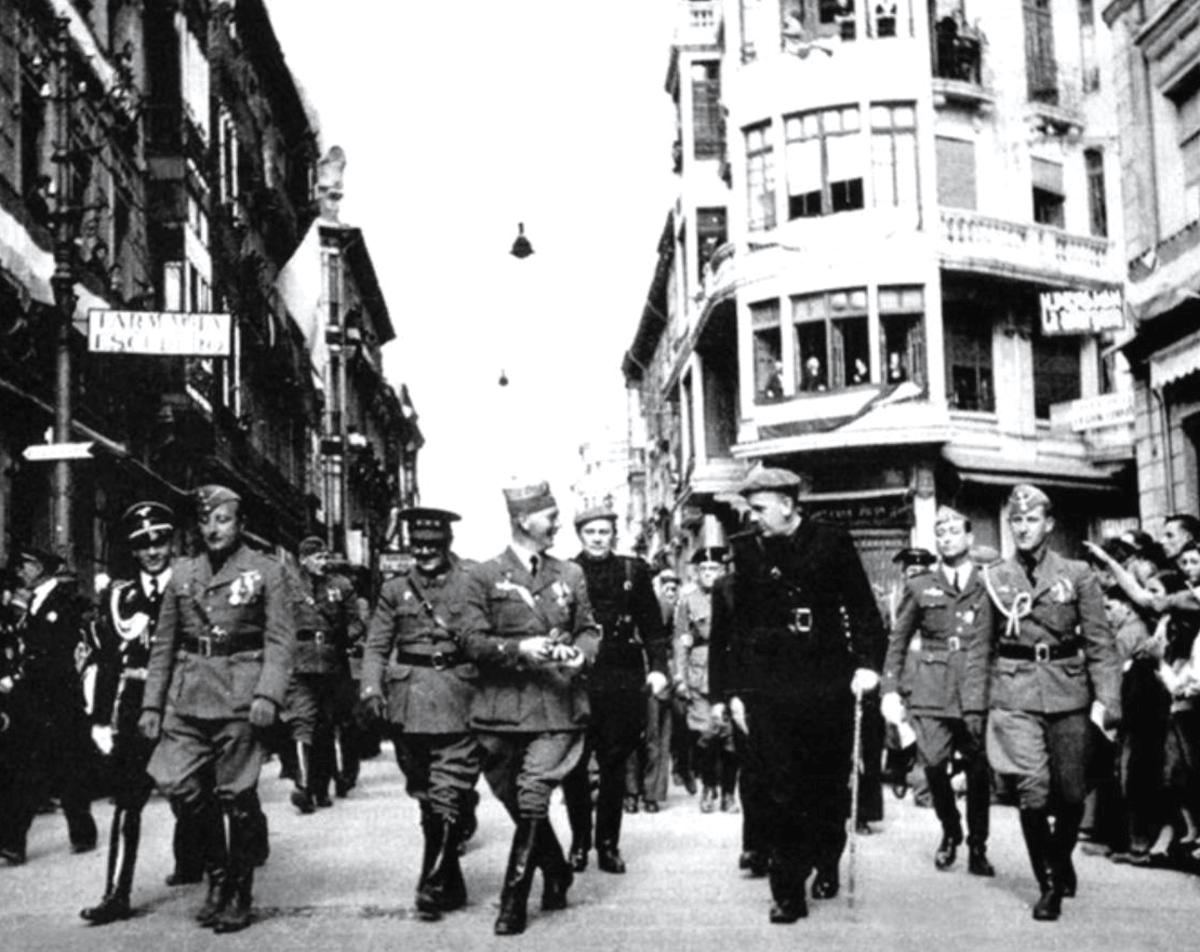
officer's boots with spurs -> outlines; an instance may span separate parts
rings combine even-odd
[[[537,858],[539,826],[546,821],[541,818],[519,817],[514,833],[500,899],[500,910],[494,926],[494,934],[499,935],[514,935],[523,933],[526,927],[527,905],[530,888]]]
[[[1054,854],[1054,846],[1046,811],[1037,809],[1023,809],[1019,811],[1021,826],[1032,868],[1040,889],[1040,895],[1033,908],[1032,917],[1040,921],[1053,921],[1058,919],[1061,912],[1062,886]]]

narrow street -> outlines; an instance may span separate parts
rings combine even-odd
[[[497,939],[491,932],[508,845],[509,821],[486,792],[480,812],[480,830],[463,860],[471,903],[439,924],[420,923],[410,916],[419,840],[415,811],[386,752],[365,765],[360,786],[333,808],[305,818],[295,814],[271,764],[262,791],[271,826],[271,858],[257,876],[255,925],[243,933],[220,937],[194,926],[189,916],[201,900],[201,886],[168,889],[170,812],[157,798],[147,809],[143,855],[133,899],[141,913],[132,920],[97,929],[77,918],[78,908],[98,900],[105,872],[103,850],[80,857],[67,853],[65,826],[59,817],[41,816],[34,825],[26,866],[0,869],[0,931],[9,950],[155,949],[179,952],[208,949],[318,950],[530,948],[559,950],[820,948],[824,949],[927,950],[939,936],[958,949],[1085,950],[1177,949],[1194,927],[1200,878],[1115,865],[1100,857],[1079,853],[1080,893],[1057,924],[1034,923],[1028,915],[1034,892],[1013,809],[994,808],[991,854],[999,875],[991,882],[966,875],[964,858],[948,874],[935,871],[930,857],[937,838],[933,814],[885,793],[888,815],[878,835],[858,838],[858,893],[852,909],[846,897],[810,904],[810,917],[792,926],[769,925],[767,883],[748,879],[735,869],[739,838],[739,817],[702,814],[678,787],[661,813],[626,817],[623,848],[630,870],[623,878],[600,873],[593,866],[575,880],[569,911],[546,915],[537,910],[541,884],[535,883],[528,930],[521,938]],[[110,808],[97,804],[96,817],[106,830]],[[561,836],[566,830],[565,817],[557,805],[554,819]]]

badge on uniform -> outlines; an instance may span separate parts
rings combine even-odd
[[[685,648],[691,648],[694,644],[694,638],[691,633],[685,633],[679,636],[680,644]]]
[[[333,587],[329,587],[326,591],[326,599],[331,603],[340,603],[343,599],[343,594],[340,589]]]
[[[961,617],[966,625],[972,625],[976,617],[975,609],[968,609],[962,613]]]
[[[1068,602],[1072,599],[1074,591],[1073,585],[1070,579],[1065,577],[1061,577],[1056,580],[1051,589],[1052,598],[1058,603],[1063,604]]]
[[[554,583],[551,587],[551,591],[558,605],[563,608],[569,607],[572,595],[570,587],[565,583],[560,580]]]
[[[255,596],[261,586],[262,580],[261,573],[257,570],[249,570],[240,573],[231,586],[229,598],[229,605],[235,606],[249,603]]]
[[[413,599],[413,596],[410,590],[406,590],[403,592],[402,599],[404,601],[408,601]]]
[[[799,607],[791,610],[792,620],[788,627],[794,634],[809,634],[812,630],[812,612],[810,607]]]

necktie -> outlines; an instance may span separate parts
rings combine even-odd
[[[954,586],[955,592],[961,594],[963,585],[962,584],[963,579],[960,569],[955,569],[954,576]]]
[[[152,601],[157,599],[159,596],[159,586],[157,577],[151,576],[149,580],[149,596]]]
[[[530,556],[530,576],[536,578],[540,562],[539,556],[535,554]]]

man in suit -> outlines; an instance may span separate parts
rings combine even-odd
[[[1055,525],[1050,497],[1036,487],[1024,483],[1013,488],[1006,508],[1016,552],[1009,559],[983,570],[985,585],[995,608],[995,658],[990,679],[990,707],[986,733],[987,755],[993,770],[1015,782],[1024,841],[1041,893],[1033,908],[1033,919],[1050,922],[1060,917],[1062,897],[1076,894],[1076,876],[1071,857],[1077,839],[1086,791],[1090,709],[1096,701],[1104,708],[1100,718],[1109,725],[1119,722],[1121,669],[1115,640],[1104,613],[1103,597],[1097,579],[1085,562],[1066,559],[1048,547],[1048,539]]]
[[[661,694],[667,687],[668,637],[646,563],[642,559],[614,554],[617,514],[609,507],[595,507],[579,512],[574,523],[583,548],[573,559],[583,570],[593,611],[602,632],[598,655],[588,675],[589,724],[585,749],[578,765],[563,781],[563,792],[572,831],[571,860],[574,871],[584,871],[592,841],[594,808],[597,863],[602,871],[620,875],[626,868],[619,845],[627,761],[637,748],[646,729],[646,696]],[[599,790],[593,807],[588,763],[594,751],[599,771]]]
[[[96,681],[92,713],[94,738],[101,749],[109,753],[115,805],[110,834],[105,893],[98,904],[81,910],[81,917],[97,926],[131,917],[130,898],[140,839],[141,815],[155,784],[145,769],[154,746],[138,730],[150,649],[164,592],[171,575],[171,560],[175,518],[169,507],[152,501],[135,503],[121,517],[121,533],[138,568],[134,578],[113,580],[103,591],[93,632]]]
[[[208,896],[195,918],[201,925],[222,933],[241,930],[250,924],[254,865],[262,847],[256,786],[266,750],[260,733],[274,724],[285,699],[293,663],[295,635],[288,590],[279,561],[244,545],[240,496],[224,486],[208,485],[196,491],[199,526],[205,549],[199,556],[177,560],[166,590],[151,651],[139,729],[151,741],[160,739],[147,768],[163,791],[204,829],[215,832],[205,837]]]
[[[738,729],[745,733],[748,765],[762,783],[771,808],[766,818],[770,855],[771,923],[792,923],[808,914],[805,892],[807,876],[816,868],[813,898],[830,898],[838,893],[838,863],[846,842],[855,698],[878,687],[884,644],[883,632],[874,595],[849,535],[842,529],[811,520],[802,514],[798,500],[800,478],[787,470],[764,467],[752,472],[741,488],[754,531],[733,538],[734,571],[714,592],[709,671],[714,717],[724,716],[726,704]]]
[[[9,791],[12,802],[0,806],[0,856],[11,865],[25,863],[27,834],[39,806],[51,796],[58,797],[67,823],[72,852],[88,852],[96,847],[97,831],[90,809],[89,781],[94,755],[76,655],[84,639],[82,622],[75,594],[54,575],[63,563],[56,555],[28,546],[17,551],[17,578],[30,594],[28,608],[15,630],[21,644],[21,672],[10,693],[13,716],[14,761],[19,766]]]
[[[498,935],[519,934],[525,930],[527,900],[535,867],[543,869],[543,910],[564,909],[573,874],[548,818],[550,794],[581,758],[588,718],[588,695],[579,674],[595,660],[600,640],[582,570],[575,563],[562,561],[547,553],[559,528],[559,510],[547,483],[505,489],[512,543],[498,556],[480,565],[470,574],[463,614],[463,651],[480,665],[480,684],[472,702],[471,722],[483,751],[483,770],[492,789],[516,822],[495,928]]]
[[[954,509],[942,505],[935,514],[935,537],[940,560],[934,569],[907,577],[889,641],[883,670],[881,706],[886,719],[897,727],[905,720],[900,691],[902,681],[911,687],[908,704],[936,816],[942,825],[942,838],[933,858],[937,870],[950,869],[964,832],[949,774],[955,750],[963,756],[967,781],[968,871],[974,875],[995,875],[986,853],[989,824],[990,775],[983,743],[992,634],[992,607],[981,576],[968,555],[974,543],[970,520]],[[920,646],[909,653],[910,643],[919,632]]]
[[[425,845],[416,893],[416,909],[420,919],[434,921],[466,904],[467,894],[459,859],[460,833],[474,805],[473,792],[480,773],[479,751],[469,726],[470,704],[479,668],[462,652],[460,633],[468,575],[473,564],[452,553],[452,524],[461,517],[444,509],[417,507],[402,510],[397,517],[405,529],[414,565],[384,584],[368,629],[363,659],[361,698],[370,722],[385,721],[408,792],[419,804]]]
[[[291,802],[301,814],[313,814],[315,807],[330,807],[329,786],[335,770],[334,736],[342,679],[348,676],[348,647],[359,624],[353,588],[349,580],[328,571],[330,552],[323,539],[311,535],[300,542],[297,552],[300,569],[290,578],[295,586],[293,608],[296,626],[296,655],[283,720],[295,746],[296,770]]]

